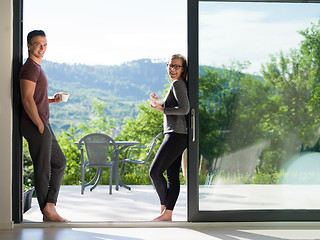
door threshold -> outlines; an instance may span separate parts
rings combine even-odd
[[[190,226],[190,223],[186,221],[159,222],[145,221],[109,221],[87,222],[80,222],[77,221],[73,222],[61,222],[63,223],[57,222],[26,222],[14,224],[14,228],[147,228],[176,227],[185,227]]]
[[[68,222],[64,223],[54,222],[32,222],[20,223],[14,224],[14,228],[193,228],[210,227],[210,229],[266,229],[309,229],[320,229],[320,222],[194,222],[180,221],[164,222],[142,221],[100,221],[98,222]]]

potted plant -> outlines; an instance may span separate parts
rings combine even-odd
[[[35,188],[33,187],[25,187],[23,193],[23,213],[25,213],[27,211],[31,208],[32,198]]]
[[[32,198],[35,188],[34,189],[33,174],[34,174],[32,161],[31,158],[28,148],[28,144],[26,140],[24,138],[23,141],[23,157],[24,161],[23,170],[23,180],[24,184],[23,199],[23,211],[24,213],[31,208]]]

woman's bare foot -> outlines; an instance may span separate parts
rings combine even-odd
[[[162,214],[165,210],[165,205],[161,205],[161,210],[160,214]]]
[[[43,222],[70,222],[70,221],[66,219],[61,217],[57,212],[54,203],[47,203],[43,211]]]
[[[164,210],[162,214],[156,218],[151,221],[172,221],[172,212],[174,211],[170,210]]]

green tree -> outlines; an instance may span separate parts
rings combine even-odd
[[[300,49],[292,49],[289,54],[285,56],[281,52],[277,57],[273,56],[270,62],[264,65],[262,69],[263,76],[267,86],[272,89],[273,95],[269,97],[269,101],[274,103],[274,110],[269,110],[269,114],[262,119],[263,130],[268,133],[272,139],[272,145],[267,154],[267,151],[260,166],[262,171],[273,166],[278,171],[291,156],[298,153],[306,147],[309,148],[317,145],[319,126],[319,110],[320,102],[319,93],[320,73],[319,69],[320,57],[320,50],[319,46],[320,40],[320,26],[318,22],[318,25],[312,24],[310,28],[299,32],[306,38],[301,42]]]
[[[107,113],[105,107],[106,107],[106,103],[95,98],[93,101],[93,106],[92,111],[93,115],[91,119],[89,120],[84,124],[79,124],[77,128],[78,128],[80,132],[84,135],[90,133],[97,132],[104,133],[109,135],[111,130],[111,129],[115,128],[115,120],[107,117]]]
[[[127,140],[134,140],[139,141],[141,145],[147,145],[158,133],[163,132],[163,116],[160,112],[150,108],[149,103],[138,105],[139,111],[138,117],[135,119],[127,119],[119,137],[116,139]],[[128,164],[124,181],[128,184],[151,184],[148,173],[146,170],[145,166],[142,166],[134,164]],[[143,160],[146,156],[147,151],[141,150],[135,150],[133,153],[134,158]],[[155,149],[158,149],[162,141],[162,136],[158,141],[156,145]],[[155,150],[150,159],[150,165],[155,155]],[[120,154],[120,158],[124,157]]]
[[[200,126],[200,152],[208,155],[211,160],[215,157],[232,153],[263,141],[269,141],[270,145],[261,153],[257,170],[260,174],[268,174],[272,179],[272,174],[276,174],[290,157],[300,152],[302,148],[307,147],[318,146],[319,112],[319,81],[320,77],[319,64],[320,25],[313,24],[309,29],[299,32],[306,38],[302,42],[299,49],[292,49],[286,56],[281,52],[277,55],[271,57],[270,62],[265,63],[262,67],[262,78],[242,73],[242,70],[246,69],[247,63],[241,64],[237,63],[231,67],[220,70],[206,70],[206,73],[199,78],[200,83],[199,104]],[[236,161],[232,164],[236,165]]]
[[[211,165],[215,157],[216,158],[244,148],[249,145],[253,144],[256,139],[260,134],[259,129],[255,127],[260,120],[259,114],[261,103],[266,95],[266,92],[263,86],[263,82],[261,78],[249,75],[242,72],[250,63],[234,63],[231,67],[223,69],[205,69],[205,73],[199,77],[199,110],[200,126],[199,130],[200,154],[209,159]]]
[[[34,186],[34,176],[32,159],[31,158],[28,147],[28,143],[24,138],[23,140],[23,181],[25,187]]]
[[[80,152],[77,148],[75,142],[79,141],[81,137],[89,133],[98,132],[104,133],[110,135],[110,131],[116,126],[113,119],[107,118],[106,105],[104,102],[95,99],[93,102],[93,109],[91,119],[84,124],[80,124],[76,126],[72,126],[66,131],[62,130],[57,139],[67,159],[67,165],[63,182],[66,185],[75,185],[80,184],[81,175],[80,164]],[[149,103],[139,105],[139,114],[136,119],[130,118],[126,119],[120,135],[114,139],[119,140],[133,140],[138,141],[143,145],[149,143],[158,133],[163,131],[162,121],[163,121],[162,113],[150,108]],[[139,166],[128,166],[128,171],[130,174],[126,175],[126,184],[151,184],[147,171]],[[86,181],[89,181],[95,175],[95,170],[91,168],[86,170]],[[109,178],[109,171],[105,171],[101,179],[100,184],[108,184]],[[135,152],[137,158],[145,158],[146,152],[142,151]],[[161,142],[161,138],[157,144],[156,150]],[[123,156],[123,152],[120,157],[120,160]]]
[[[81,178],[81,173],[80,152],[77,147],[75,143],[79,141],[81,137],[85,135],[90,133],[99,132],[104,133],[110,135],[111,129],[115,127],[114,120],[107,117],[106,104],[98,99],[94,99],[93,104],[91,120],[86,122],[86,124],[80,124],[77,126],[72,126],[66,131],[62,130],[57,139],[65,155],[67,160],[67,164],[63,181],[63,185],[75,185],[80,184]],[[89,181],[93,177],[95,173],[95,169],[89,168],[86,171],[86,181]],[[108,180],[109,172],[103,175],[101,182],[101,184],[108,184]]]

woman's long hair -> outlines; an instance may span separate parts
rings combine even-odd
[[[170,59],[172,60],[173,59],[180,59],[182,60],[182,64],[183,70],[181,77],[187,82],[187,78],[188,68],[186,57],[180,54],[175,54],[173,55],[172,55]]]

